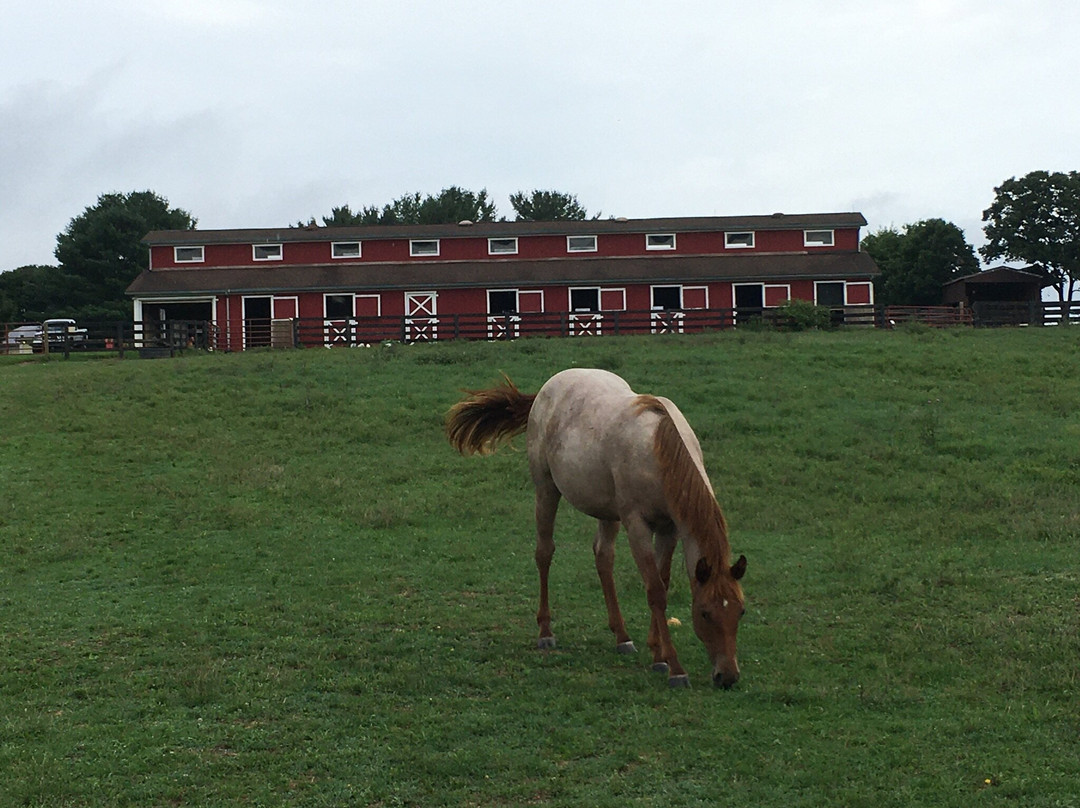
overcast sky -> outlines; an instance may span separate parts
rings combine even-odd
[[[435,193],[450,185],[488,192],[502,215],[512,218],[509,194],[539,188],[573,193],[592,214],[638,217],[861,211],[872,230],[938,216],[958,224],[976,247],[984,241],[980,217],[1001,181],[1036,170],[1080,170],[1080,4],[1074,0],[784,0],[681,2],[473,2],[213,0],[0,0],[0,270],[54,262],[55,236],[103,193],[150,189],[196,216],[201,229],[285,226],[340,206],[381,205],[407,192]]]

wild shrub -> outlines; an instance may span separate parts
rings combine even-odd
[[[776,322],[779,327],[794,331],[819,330],[830,328],[831,323],[831,312],[828,308],[803,300],[789,300],[776,309]]]

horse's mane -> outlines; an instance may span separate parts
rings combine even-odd
[[[638,412],[653,412],[660,416],[654,438],[654,453],[660,468],[665,498],[675,517],[697,540],[702,555],[715,570],[727,571],[731,565],[731,554],[726,520],[720,507],[688,449],[674,421],[662,402],[653,395],[640,395],[637,399]]]

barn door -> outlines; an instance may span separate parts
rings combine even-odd
[[[271,345],[272,297],[244,297],[242,301],[243,335],[245,348],[267,347]]]
[[[764,309],[765,301],[764,284],[734,284],[734,295],[735,319],[737,325],[755,319],[760,319]]]
[[[325,294],[324,299],[324,318],[323,327],[324,337],[323,341],[326,347],[355,345],[354,326],[355,301],[353,294]]]
[[[406,292],[405,297],[405,342],[436,341],[438,337],[437,300],[437,292]]]
[[[683,290],[681,286],[652,286],[651,291],[652,304],[650,321],[652,334],[683,333]]]

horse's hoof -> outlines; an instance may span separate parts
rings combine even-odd
[[[658,673],[668,673],[669,667],[667,663],[662,661],[660,662],[654,662],[652,666],[652,671]]]
[[[632,641],[626,641],[618,644],[616,649],[619,654],[627,655],[636,653],[636,648]]]
[[[690,683],[689,677],[687,674],[670,676],[668,683],[670,688],[690,688]]]
[[[550,650],[556,648],[556,639],[552,636],[548,636],[546,637],[540,637],[537,642],[537,648],[541,650]]]

